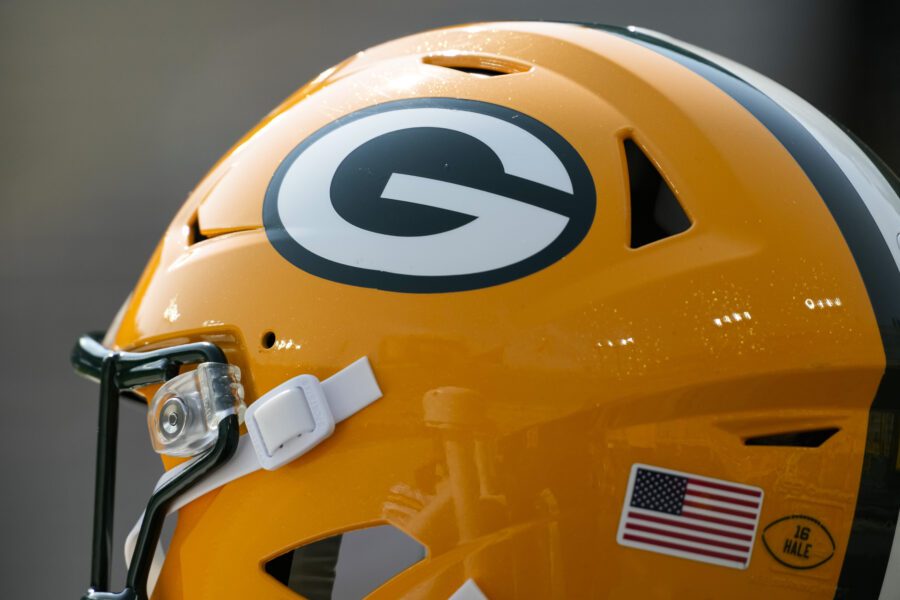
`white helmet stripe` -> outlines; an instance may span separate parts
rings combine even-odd
[[[839,167],[858,193],[876,222],[900,270],[900,244],[897,239],[900,232],[900,197],[879,169],[860,146],[839,126],[799,96],[776,82],[747,67],[714,53],[651,30],[631,26],[633,31],[661,40],[689,51],[715,64],[739,77],[770,98],[797,120],[819,143]]]

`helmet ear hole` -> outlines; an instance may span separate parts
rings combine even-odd
[[[425,546],[390,523],[350,530],[322,539],[304,544],[266,562],[264,568],[269,575],[288,588],[306,598],[315,599],[340,598],[363,598],[386,582],[424,560],[427,552]]]
[[[271,349],[275,344],[276,340],[276,334],[272,331],[267,331],[262,335],[261,340],[261,344],[263,348],[267,349]]]

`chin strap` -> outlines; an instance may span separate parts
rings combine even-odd
[[[237,479],[261,469],[274,470],[294,460],[307,452],[331,435],[337,423],[349,417],[380,398],[382,394],[367,357],[363,357],[322,382],[312,375],[301,375],[284,382],[258,399],[246,410],[245,421],[249,435],[241,437],[236,453],[229,461],[188,489],[172,502],[167,514],[171,514],[194,500]],[[147,583],[148,594],[152,594],[165,559],[162,549],[157,544]],[[143,517],[143,513],[125,540],[125,564],[130,565]],[[198,459],[194,458],[162,474],[156,485],[158,489]]]
[[[488,600],[488,597],[484,594],[475,581],[471,579],[467,579],[460,588],[457,589],[447,600]]]

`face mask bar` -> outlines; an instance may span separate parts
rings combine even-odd
[[[226,415],[218,424],[217,438],[211,449],[197,458],[177,476],[154,492],[148,503],[126,579],[126,588],[118,593],[108,592],[112,539],[119,396],[137,399],[136,395],[128,393],[135,388],[168,381],[178,375],[181,366],[186,364],[207,363],[228,364],[225,354],[219,347],[207,342],[192,343],[146,352],[117,352],[104,347],[101,342],[102,335],[94,333],[81,336],[73,350],[71,360],[76,372],[101,383],[100,396],[90,588],[82,600],[147,600],[147,581],[154,550],[158,542],[168,507],[176,497],[207,474],[229,460],[237,448],[239,436],[239,418],[237,414]]]

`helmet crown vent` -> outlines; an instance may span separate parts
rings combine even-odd
[[[441,54],[426,56],[421,60],[425,64],[450,69],[466,74],[478,77],[494,77],[527,72],[532,69],[532,65],[492,55],[459,53],[460,52],[450,52]]]

